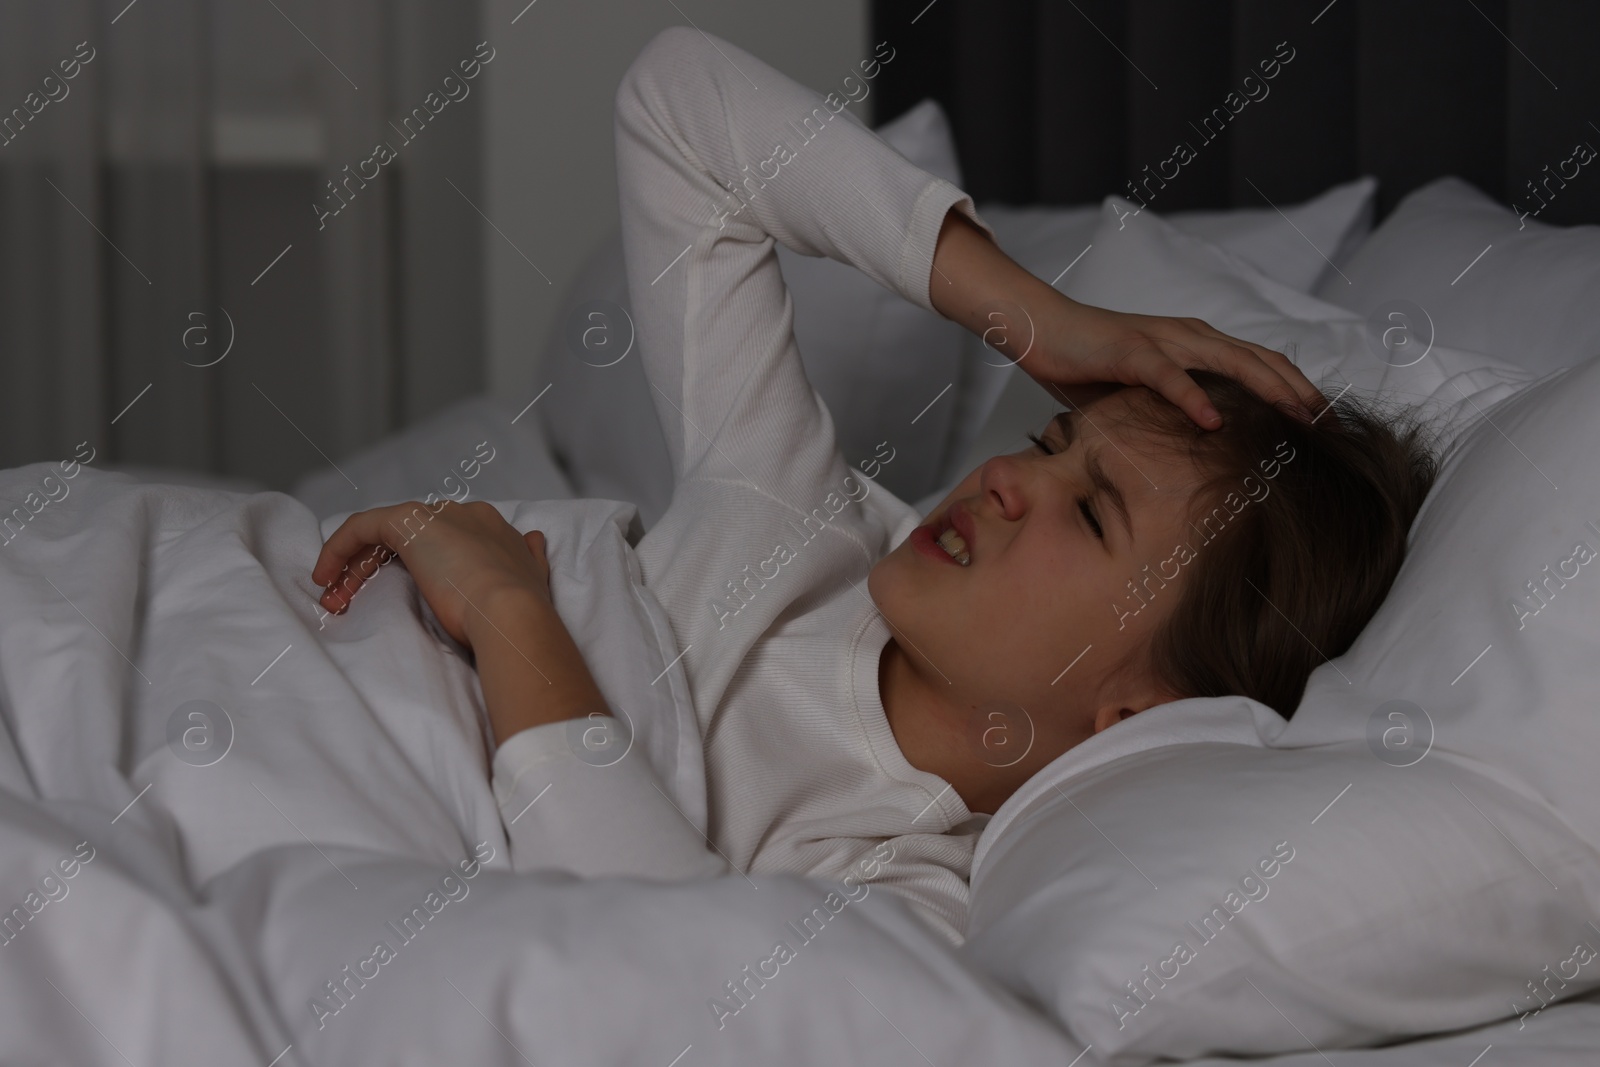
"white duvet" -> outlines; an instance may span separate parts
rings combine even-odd
[[[1097,1064],[1097,1056],[973,967],[884,890],[845,901],[825,882],[770,876],[678,883],[509,873],[502,824],[489,788],[476,676],[434,624],[403,569],[386,566],[341,618],[322,619],[307,571],[339,514],[321,523],[291,497],[139,484],[124,476],[41,464],[0,473],[0,617],[0,1059],[6,1065],[580,1064]],[[704,826],[703,773],[681,673],[649,685],[677,653],[657,603],[638,583],[625,536],[634,508],[605,500],[499,504],[514,526],[548,533],[554,597],[610,701],[630,710],[636,738],[686,814]],[[1390,1049],[1337,1053],[1341,1062],[1388,1066],[1468,1061],[1490,1042],[1516,1049],[1521,1063],[1561,1065],[1590,1045],[1600,1005],[1565,1004],[1540,1019]],[[1312,1051],[1270,1063],[1322,1062]]]
[[[509,872],[504,830],[490,789],[477,677],[435,623],[400,565],[385,566],[342,617],[323,617],[308,570],[338,514],[321,523],[292,497],[142,484],[86,466],[35,465],[0,472],[0,508],[13,517],[0,542],[0,1061],[8,1064],[589,1063],[922,1063],[925,1052],[947,1062],[1068,1062],[1082,1049],[978,974],[884,891],[820,912],[828,885],[788,876],[672,884]],[[611,703],[629,712],[637,740],[687,816],[703,830],[705,802],[699,740],[665,615],[640,583],[625,535],[634,507],[604,500],[498,505],[515,527],[547,531],[554,598]],[[776,941],[792,949],[774,964]]]

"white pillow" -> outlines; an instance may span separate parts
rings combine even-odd
[[[1299,291],[1312,292],[1320,281],[1337,274],[1336,268],[1346,262],[1364,242],[1372,230],[1378,181],[1375,177],[1367,176],[1332,187],[1316,197],[1299,204],[1249,209],[1177,212],[1167,217],[1179,230],[1212,242],[1236,255],[1269,276]]]
[[[1011,988],[1048,1006],[1072,1033],[1118,1063],[1354,1045],[1467,1026],[1540,1006],[1527,982],[1551,981],[1549,999],[1600,986],[1600,961],[1576,962],[1575,944],[1600,948],[1600,929],[1587,924],[1600,900],[1600,787],[1587,759],[1600,745],[1588,665],[1600,640],[1600,600],[1583,592],[1583,564],[1569,564],[1536,616],[1512,608],[1525,583],[1573,558],[1576,541],[1600,550],[1600,481],[1587,458],[1600,449],[1600,359],[1539,380],[1481,356],[1437,348],[1410,368],[1386,364],[1355,317],[1280,286],[1156,220],[1128,230],[1076,279],[1074,297],[1146,312],[1198,315],[1233,333],[1266,343],[1297,337],[1303,366],[1373,387],[1404,386],[1437,409],[1453,446],[1412,530],[1410,554],[1383,606],[1346,655],[1314,672],[1299,710],[1287,725],[1244,698],[1175,702],[1112,727],[1046,767],[993,816],[977,846],[966,951]],[[1282,840],[1297,852],[1270,884],[1271,898],[1239,906],[1238,934],[1199,946],[1183,932]],[[1213,735],[1236,743],[1138,748],[1139,736],[1159,743],[1188,715],[1232,724]],[[1161,968],[1182,938],[1196,954],[1136,1012],[1126,984]]]
[[[883,487],[911,500],[932,488],[944,473],[956,398],[948,395],[918,416],[947,383],[959,383],[964,328],[916,306],[853,268],[828,258],[800,255],[779,244],[776,253],[794,304],[794,331],[808,378],[828,406],[842,453],[852,462],[870,454],[892,426],[899,460],[882,474]],[[612,357],[603,351],[585,352],[580,341],[584,327],[601,320],[620,339],[631,334],[627,320],[607,308],[629,308],[620,236],[615,234],[599,248],[571,287],[543,356],[542,372],[557,400],[544,410],[547,438],[579,494],[636,502],[645,528],[652,527],[671,501],[671,467],[642,364],[634,355],[605,366]],[[960,186],[961,178],[947,121],[938,104],[929,98],[875,132],[918,167]],[[585,318],[598,309],[604,320]]]
[[[1434,746],[1499,768],[1560,812],[1589,845],[1600,850],[1600,778],[1590,760],[1600,748],[1595,659],[1600,640],[1600,478],[1593,458],[1600,452],[1600,357],[1553,373],[1492,408],[1458,443],[1411,529],[1411,555],[1378,614],[1339,663],[1354,686],[1326,665],[1312,674],[1301,709],[1275,743],[1292,747],[1361,737],[1364,723],[1351,717],[1365,704],[1354,695],[1362,688],[1381,700],[1406,698],[1425,708],[1439,736]]]
[[[1207,211],[1184,211],[1162,216],[1177,229],[1217,244],[1273,278],[1302,291],[1310,293],[1327,274],[1338,278],[1329,261],[1340,265],[1363,243],[1371,231],[1377,180],[1369,176],[1332,187],[1310,200],[1276,209],[1270,207]],[[1015,260],[1046,281],[1054,280],[1093,239],[1101,220],[1101,206],[1014,206],[985,202],[978,211],[994,230],[998,242]]]
[[[1379,1044],[1410,1036],[1454,1030],[1541,1007],[1525,984],[1562,971],[1546,1000],[1600,987],[1600,960],[1567,963],[1579,943],[1600,949],[1600,937],[1587,921],[1600,903],[1600,863],[1551,811],[1436,751],[1409,768],[1385,764],[1362,742],[1289,751],[1223,744],[1176,745],[1129,756],[1055,787],[996,843],[974,885],[964,955],[1018,995],[1038,1003],[1107,1064],[1128,1065],[1209,1055],[1251,1056]]]
[[[1346,278],[1331,273],[1315,288],[1316,295],[1367,317],[1394,300],[1408,300],[1426,310],[1440,343],[1486,352],[1541,373],[1578,362],[1600,352],[1600,226],[1556,227],[1516,214],[1459,178],[1442,178],[1408,195],[1343,268]]]

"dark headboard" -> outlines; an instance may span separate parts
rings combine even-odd
[[[877,123],[893,118],[927,95],[939,100],[951,118],[967,189],[979,201],[1064,204],[1096,201],[1136,180],[1153,210],[1258,206],[1304,199],[1337,182],[1370,173],[1380,178],[1380,215],[1416,186],[1455,173],[1497,198],[1554,223],[1600,222],[1600,158],[1583,165],[1572,158],[1580,141],[1600,150],[1600,2],[1590,0],[938,0],[872,0],[872,43],[888,41],[897,53],[875,84]],[[1194,151],[1191,159],[1173,157],[1179,141]]]

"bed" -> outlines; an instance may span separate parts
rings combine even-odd
[[[1398,398],[1435,416],[1447,469],[1412,530],[1412,554],[1382,612],[1347,654],[1319,668],[1293,721],[1244,699],[1181,701],[1134,716],[1057,759],[994,815],[980,840],[967,941],[953,948],[885,890],[844,898],[814,879],[739,875],[694,884],[510,874],[486,765],[475,675],[401,571],[387,570],[360,593],[368,609],[333,622],[320,616],[306,571],[322,536],[352,509],[431,495],[493,501],[515,526],[550,528],[555,599],[606,605],[569,621],[610,698],[652,700],[633,730],[688,820],[704,828],[703,781],[672,635],[627,564],[629,547],[665,506],[664,462],[638,361],[625,358],[627,298],[616,248],[601,247],[571,294],[564,324],[604,322],[604,334],[563,328],[545,349],[542,398],[470,400],[274,495],[151,471],[102,472],[92,455],[0,472],[0,497],[13,516],[0,557],[0,656],[5,734],[0,736],[0,1039],[7,1063],[819,1063],[1219,1064],[1244,1055],[1287,1064],[1577,1063],[1600,1045],[1600,807],[1593,783],[1592,656],[1600,621],[1581,544],[1600,545],[1593,404],[1600,401],[1600,230],[1530,223],[1458,178],[1422,185],[1373,229],[1378,181],[1356,177],[1293,205],[1164,215],[1121,198],[1069,208],[978,205],[1008,252],[1076,298],[1129,310],[1188,315],[1290,353],[1316,382]],[[863,466],[890,425],[910,461],[883,468],[881,488],[928,504],[977,459],[1018,444],[1052,409],[1040,390],[950,324],[908,310],[843,267],[781,253],[809,375],[832,409],[847,458]],[[962,181],[948,120],[930,99],[879,131],[925,170]]]

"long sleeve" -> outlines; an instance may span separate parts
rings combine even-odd
[[[896,860],[882,872],[881,882],[918,907],[952,940],[960,939],[973,834],[953,833],[971,814],[947,781],[909,765],[895,740],[878,696],[879,657],[891,634],[864,587],[869,569],[914,525],[915,511],[844,462],[827,411],[805,377],[775,244],[845,262],[927,311],[938,233],[952,207],[988,231],[962,189],[917,167],[843,111],[844,99],[811,92],[736,46],[686,27],[660,32],[630,65],[616,96],[615,130],[623,241],[637,344],[667,442],[675,484],[670,508],[636,546],[644,583],[667,612],[705,741],[709,833],[729,869],[845,879],[865,853],[891,843]],[[514,833],[532,813],[515,818],[534,793],[522,788],[501,810]],[[878,460],[893,462],[895,430],[886,426]],[[673,815],[663,799],[649,819]]]
[[[937,237],[948,209],[955,207],[988,231],[965,192],[912,164],[844,111],[845,98],[807,89],[733,44],[682,26],[664,29],[641,51],[622,79],[616,98],[615,130],[623,242],[637,337],[669,449],[675,481],[692,476],[742,481],[777,499],[805,507],[823,469],[837,461],[832,421],[805,377],[792,330],[793,312],[774,247],[775,240],[800,253],[843,260],[924,309],[932,310],[928,286]]]
[[[623,875],[672,880],[718,876],[731,869],[672,803],[647,759],[633,748],[618,760],[589,762],[576,755],[573,732],[588,728],[586,723],[561,721],[519,731],[498,747],[493,758],[493,786],[510,845],[511,864],[514,871],[556,868],[582,876]]]

